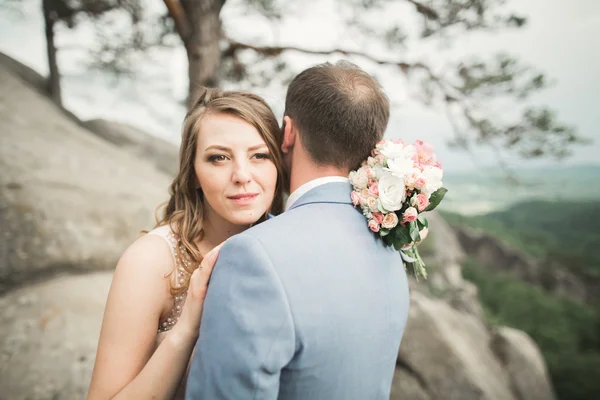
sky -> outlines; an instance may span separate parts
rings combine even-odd
[[[512,54],[545,73],[555,82],[554,86],[535,96],[535,104],[547,105],[556,110],[561,121],[574,126],[580,134],[593,140],[592,144],[575,148],[574,156],[566,161],[570,164],[600,163],[594,155],[600,151],[600,53],[600,0],[508,0],[507,8],[530,18],[526,28],[495,33],[461,36],[450,50],[445,50],[437,44],[410,46],[403,55],[390,54],[373,43],[345,35],[337,9],[331,0],[298,1],[295,8],[287,8],[283,22],[278,26],[269,28],[260,17],[249,15],[240,5],[242,1],[230,0],[222,12],[226,34],[241,41],[271,45],[277,44],[298,45],[313,49],[341,47],[358,49],[383,58],[414,61],[425,60],[437,69],[450,58],[474,54],[484,57],[501,51]],[[94,43],[92,27],[84,24],[74,31],[64,29],[58,30],[59,66],[64,76],[63,83],[64,104],[82,119],[104,118],[126,122],[178,144],[182,119],[185,111],[181,103],[187,90],[187,61],[182,47],[152,52],[142,62],[143,67],[134,80],[117,80],[104,74],[87,71],[84,66],[86,53],[83,49]],[[376,73],[394,105],[386,137],[402,137],[406,141],[421,139],[433,143],[446,169],[459,170],[477,168],[494,162],[490,151],[477,148],[472,156],[447,148],[453,133],[443,111],[427,108],[413,98],[410,86],[398,79],[398,74],[386,70],[380,71],[367,61],[356,58],[352,60],[368,71]],[[26,0],[21,14],[0,9],[0,50],[44,74],[48,72],[41,14],[37,1]],[[383,21],[401,20],[409,30],[417,25],[408,2],[398,1],[392,12],[375,16]],[[279,116],[282,112],[285,89],[275,84],[265,88],[254,88],[256,92],[266,98]],[[296,72],[316,63],[338,60],[340,56],[316,57],[290,53],[285,58]],[[505,161],[509,166],[537,165],[506,155]],[[162,11],[164,6],[162,1],[145,0],[150,12]]]

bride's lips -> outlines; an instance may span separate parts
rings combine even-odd
[[[242,206],[251,204],[258,196],[258,193],[242,193],[244,194],[240,194],[229,196],[226,197],[231,200],[236,204]]]

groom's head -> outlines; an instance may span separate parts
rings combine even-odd
[[[369,156],[370,152],[383,137],[389,118],[389,101],[378,82],[371,76],[354,64],[343,61],[334,64],[324,63],[310,68],[302,72],[293,79],[288,88],[285,106],[285,122],[294,126],[283,129],[298,135],[304,150],[315,164],[326,166],[332,166],[343,169],[353,169]]]

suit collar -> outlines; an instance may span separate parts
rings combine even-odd
[[[352,187],[349,182],[331,182],[315,187],[304,194],[297,200],[294,203],[290,208],[290,210],[309,204],[318,203],[352,204],[351,197]]]

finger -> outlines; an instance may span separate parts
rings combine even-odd
[[[416,243],[412,242],[411,243],[402,247],[401,250],[407,250],[414,246],[415,244]]]
[[[190,278],[189,290],[193,293],[195,297],[204,298],[212,271],[217,259],[221,245],[219,245],[205,255],[199,267],[195,270]]]
[[[208,253],[204,257],[199,267],[201,274],[206,281],[210,278],[213,268],[216,263],[222,244],[213,249]]]
[[[198,269],[192,273],[190,280],[190,284],[189,286],[186,300],[182,310],[178,325],[182,323],[182,329],[189,330],[189,332],[196,333],[199,327],[206,291],[206,285],[202,285],[202,282],[199,282],[200,275]]]
[[[195,300],[203,299],[205,295],[207,283],[205,279],[202,276],[202,271],[198,267],[192,274],[190,278],[190,282],[188,292],[191,293]],[[198,302],[194,301],[195,305]]]

